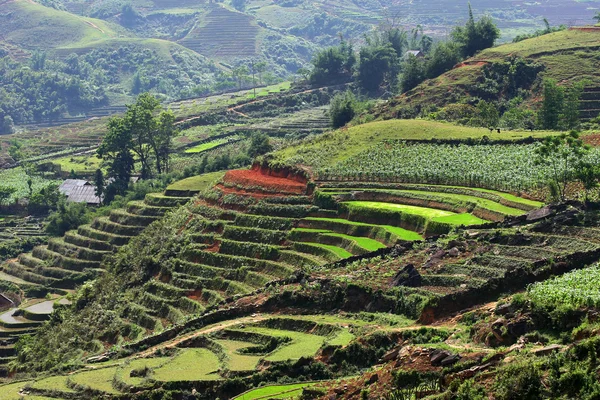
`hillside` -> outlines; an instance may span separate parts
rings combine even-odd
[[[597,27],[568,29],[486,49],[437,78],[429,80],[401,96],[389,99],[383,91],[433,59],[434,52],[400,61],[408,44],[395,47],[403,32],[390,30],[361,50],[355,71],[347,42],[322,54],[323,66],[337,65],[337,73],[320,72],[321,83],[281,79],[307,62],[313,51],[336,42],[334,30],[355,39],[383,20],[409,27],[424,22],[437,35],[464,16],[465,5],[453,0],[394,1],[250,0],[245,1],[103,0],[0,1],[0,49],[10,57],[0,58],[0,121],[11,133],[0,138],[0,400],[155,400],[400,400],[478,400],[597,399],[600,392],[600,157],[598,125],[590,120],[600,109],[600,78],[596,68],[600,39]],[[594,2],[484,2],[480,4],[504,29],[505,38],[537,25],[542,13],[570,18],[594,12]],[[371,98],[364,93],[359,77],[388,70]],[[244,67],[265,59],[254,89],[244,85]],[[496,31],[489,19],[465,24],[475,38]],[[543,131],[537,121],[548,115],[574,123]],[[554,93],[554,108],[539,115],[532,110]],[[466,44],[455,37],[444,49],[465,54]],[[50,36],[37,47],[25,29]],[[588,81],[581,92],[561,90],[583,79]],[[501,125],[500,119],[513,113],[521,124]],[[120,105],[146,89],[134,105]],[[13,132],[13,122],[28,128]]]
[[[500,45],[483,51],[436,78],[428,80],[406,93],[393,99],[379,110],[379,115],[385,118],[397,115],[414,115],[422,111],[426,112],[434,106],[441,107],[454,103],[467,102],[473,97],[495,100],[503,94],[493,92],[494,88],[490,86],[491,94],[484,86],[486,68],[496,63],[511,63],[516,57],[543,66],[537,77],[537,86],[523,88],[533,90],[534,102],[540,91],[540,81],[545,78],[555,79],[562,85],[570,84],[580,81],[586,81],[588,86],[595,88],[600,85],[600,79],[596,65],[595,55],[598,49],[600,38],[600,29],[583,27],[568,29],[513,43]],[[492,75],[490,79],[502,79]],[[503,86],[498,81],[497,86]]]

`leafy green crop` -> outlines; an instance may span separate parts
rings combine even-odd
[[[528,292],[530,298],[536,305],[553,307],[560,306],[564,306],[576,308],[581,307],[596,307],[600,306],[600,287],[597,282],[600,282],[600,265],[597,264],[592,267],[571,272],[544,282],[537,283],[529,287]]]

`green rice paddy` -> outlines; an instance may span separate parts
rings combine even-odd
[[[182,349],[180,354],[176,356],[169,362],[154,371],[154,379],[160,381],[191,381],[210,380],[221,379],[217,372],[221,366],[216,355],[212,352],[206,349],[201,349],[191,348],[189,349]]]
[[[252,355],[238,354],[237,351],[246,348],[256,346],[255,344],[248,342],[229,340],[218,340],[215,342],[222,346],[226,349],[228,358],[227,366],[230,371],[250,371],[255,369],[261,357]]]
[[[353,221],[348,220],[340,218],[332,218],[312,217],[308,217],[304,220],[313,221],[326,221],[334,223],[339,223],[357,226],[363,226],[380,227],[395,235],[399,238],[403,240],[410,241],[416,241],[424,239],[419,233],[402,228],[388,225],[377,225]]]
[[[252,400],[275,399],[290,399],[301,394],[304,388],[314,385],[316,383],[299,383],[295,384],[267,386],[252,390],[234,398],[234,400]]]
[[[323,244],[314,242],[304,242],[306,243],[316,247],[320,247],[321,248],[326,249],[332,252],[341,259],[343,259],[348,258],[353,256],[353,254],[342,248],[332,245]]]
[[[423,207],[408,205],[381,202],[361,201],[355,201],[351,202],[343,202],[351,208],[364,209],[374,209],[392,211],[397,211],[403,213],[421,216],[432,221],[445,223],[453,225],[476,225],[489,222],[467,213],[461,214],[457,214],[449,211]]]
[[[299,332],[265,328],[259,327],[249,327],[241,330],[247,332],[253,332],[280,338],[286,337],[291,339],[291,341],[282,345],[265,357],[266,360],[274,362],[298,359],[302,357],[310,357],[314,356],[322,345],[326,342],[327,338],[323,336],[313,335]]]
[[[386,248],[387,246],[373,239],[337,233],[324,233],[323,236],[328,236],[344,238],[353,241],[357,243],[357,245],[369,251],[374,251],[378,250],[382,248]]]
[[[187,178],[176,182],[168,186],[167,190],[178,191],[189,191],[200,192],[205,190],[209,188],[225,175],[224,171],[216,172],[203,174]]]
[[[220,139],[216,139],[216,140],[204,143],[198,145],[185,150],[185,153],[191,154],[195,154],[204,152],[212,149],[223,144],[227,143],[232,139],[230,138],[222,138]]]

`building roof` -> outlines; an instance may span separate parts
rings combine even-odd
[[[423,56],[423,53],[419,50],[410,50],[405,53],[405,57],[409,57],[407,56],[412,55],[416,57],[421,56]]]
[[[101,199],[95,194],[96,187],[87,180],[75,179],[66,179],[59,187],[59,191],[66,196],[68,201],[73,202],[92,204],[96,205],[101,203]]]
[[[86,180],[76,179],[66,179],[59,187],[59,191],[64,194],[68,196],[69,196],[72,191],[77,188],[86,186],[90,186],[91,184],[90,182]]]
[[[92,204],[100,204],[101,200],[95,193],[96,188],[92,185],[87,185],[81,186],[74,187],[68,195],[68,201],[72,202]]]

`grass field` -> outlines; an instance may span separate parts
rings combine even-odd
[[[441,222],[453,225],[477,225],[489,222],[467,213],[462,214],[458,214],[448,211],[430,208],[407,205],[400,204],[376,202],[362,201],[356,201],[354,202],[343,202],[350,208],[359,209],[374,209],[394,211],[398,211],[403,213],[421,216],[429,220],[437,222]]]
[[[116,36],[119,29],[113,25],[102,20],[80,17],[70,13],[43,6],[39,4],[25,0],[18,0],[2,4],[3,12],[0,16],[0,35],[8,42],[27,48],[37,48],[45,51],[61,46],[79,45]]]
[[[326,236],[339,237],[354,241],[358,244],[357,245],[369,251],[375,251],[382,248],[386,247],[384,244],[373,239],[368,238],[337,233],[325,233],[322,235]]]
[[[237,351],[244,348],[255,346],[255,344],[248,342],[228,340],[217,340],[216,342],[224,347],[227,351],[228,360],[227,365],[228,369],[234,371],[249,371],[255,369],[261,357],[250,355],[238,354]]]
[[[112,387],[112,382],[118,367],[109,367],[95,370],[87,371],[71,375],[70,378],[75,384],[80,385],[104,392],[114,394],[119,392]]]
[[[168,186],[167,190],[182,191],[203,191],[209,188],[220,179],[224,176],[225,172],[221,171],[220,172],[216,172],[199,175],[184,179],[176,182]]]
[[[252,390],[234,398],[234,400],[255,400],[278,399],[290,399],[301,394],[303,389],[315,384],[313,383],[297,383],[299,384],[279,385],[267,386]]]
[[[362,152],[366,149],[373,147],[384,140],[407,140],[458,139],[479,138],[486,136],[493,140],[502,140],[511,141],[525,138],[530,136],[543,137],[556,134],[556,132],[546,131],[515,131],[496,133],[490,133],[488,129],[460,126],[449,123],[436,122],[424,120],[395,120],[375,121],[322,135],[311,141],[292,146],[275,153],[275,160],[292,164],[301,163],[306,157],[323,159],[328,166],[343,161]]]
[[[30,385],[31,387],[37,389],[50,390],[54,390],[69,393],[75,393],[75,391],[67,386],[67,376],[54,376],[39,380]]]
[[[220,377],[216,372],[220,369],[220,364],[216,355],[207,349],[196,349],[182,349],[180,354],[174,357],[174,359],[154,371],[153,378],[160,381],[188,381],[211,380],[220,379]],[[190,368],[193,364],[194,368]]]
[[[273,329],[258,327],[248,327],[240,330],[249,332],[253,332],[275,337],[287,337],[291,339],[291,342],[284,344],[279,347],[264,359],[275,362],[279,361],[294,360],[304,357],[309,357],[314,356],[321,346],[326,342],[327,337],[314,335],[292,331]]]
[[[358,226],[379,226],[394,234],[399,238],[403,240],[412,241],[416,241],[424,239],[419,233],[402,228],[388,225],[372,225],[370,224],[347,220],[339,218],[308,217],[307,216],[306,220],[325,221],[327,222],[340,223]]]
[[[130,385],[137,386],[141,385],[145,378],[141,377],[131,377],[130,375],[131,371],[145,368],[154,369],[171,360],[167,357],[157,357],[155,358],[150,358],[138,359],[132,360],[129,364],[124,366],[118,370],[117,374],[122,381]]]

